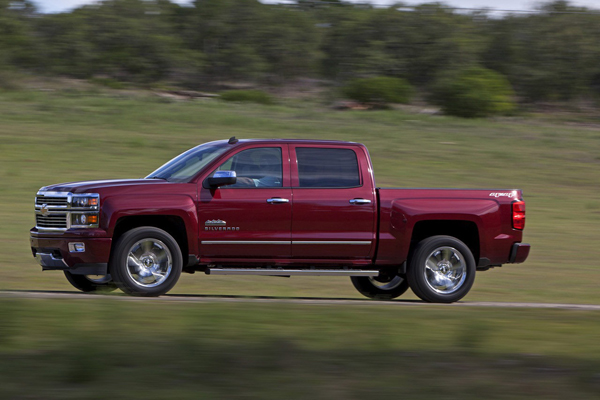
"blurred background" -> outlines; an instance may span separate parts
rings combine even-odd
[[[0,0],[0,399],[130,398],[359,399],[389,396],[419,399],[596,399],[600,397],[600,310],[454,307],[421,304],[411,292],[395,302],[356,303],[361,298],[346,278],[219,277],[184,274],[172,292],[200,302],[124,298],[118,294],[76,298],[62,273],[42,272],[29,251],[28,231],[34,224],[33,199],[39,187],[53,183],[97,179],[142,177],[181,152],[206,141],[231,138],[304,138],[358,141],[369,146],[378,186],[416,187],[520,188],[528,205],[524,240],[533,246],[528,262],[479,273],[466,301],[600,304],[598,255],[600,216],[600,1],[547,2],[455,0],[442,3],[371,1],[314,1],[198,0],[194,2],[119,0],[97,2],[40,0],[36,2]],[[337,305],[297,303],[298,298],[347,300]],[[61,299],[25,299],[26,292],[65,294]]]

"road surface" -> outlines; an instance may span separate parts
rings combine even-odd
[[[396,307],[429,307],[433,306],[454,307],[478,307],[501,308],[531,308],[560,309],[600,311],[600,305],[588,304],[546,303],[514,302],[490,302],[462,301],[450,304],[432,304],[414,300],[405,300],[381,301],[365,299],[339,298],[280,297],[269,296],[191,295],[180,294],[166,295],[156,298],[133,297],[121,294],[87,294],[79,292],[39,290],[26,291],[22,290],[13,290],[11,291],[0,291],[0,298],[39,299],[60,299],[79,300],[84,299],[91,300],[108,299],[117,301],[170,302],[205,303],[234,303],[238,302],[249,303],[281,303],[315,305],[362,305]]]

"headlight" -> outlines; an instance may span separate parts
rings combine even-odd
[[[71,199],[70,228],[95,228],[99,227],[99,194],[89,193],[83,194],[73,194]]]
[[[71,228],[81,228],[98,227],[98,213],[71,213]]]
[[[97,209],[99,202],[99,195],[73,195],[71,202],[71,208],[86,208]]]

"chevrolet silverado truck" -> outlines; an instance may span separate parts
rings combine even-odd
[[[85,292],[119,289],[130,295],[157,296],[167,293],[176,283],[182,272],[217,275],[318,276],[349,276],[356,289],[365,296],[377,299],[393,299],[410,289],[426,302],[454,302],[464,297],[472,287],[477,272],[508,263],[523,263],[528,256],[531,245],[522,242],[525,219],[525,204],[520,190],[378,188],[375,183],[371,161],[366,147],[360,143],[306,140],[240,140],[232,138],[202,144],[179,155],[143,179],[90,181],[58,184],[42,187],[35,198],[36,226],[30,230],[31,251],[44,270],[61,270],[74,287]]]

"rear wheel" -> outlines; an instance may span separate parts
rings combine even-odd
[[[369,298],[385,300],[386,299],[393,299],[400,296],[406,292],[409,286],[405,276],[398,275],[394,276],[370,277],[351,277],[351,280],[354,286],[360,293]]]
[[[159,296],[168,292],[177,282],[181,273],[183,262],[180,247],[173,237],[165,231],[154,227],[140,227],[128,231],[118,240],[110,262],[110,270],[117,286],[127,294],[142,296]]]
[[[98,291],[107,292],[113,291],[118,288],[113,281],[111,275],[75,275],[68,271],[64,271],[65,276],[72,286],[83,292],[100,292]]]
[[[408,282],[412,290],[418,297],[427,302],[450,303],[460,300],[468,293],[472,286],[475,278],[476,264],[471,251],[462,241],[450,236],[434,236],[423,240],[417,245],[411,258],[407,274]]]

